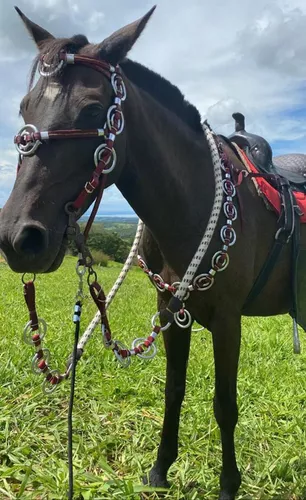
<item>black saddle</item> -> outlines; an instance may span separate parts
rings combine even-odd
[[[239,113],[235,113],[232,115],[235,120],[235,132],[228,137],[229,141],[236,143],[246,154],[250,160],[257,168],[261,172],[278,175],[287,180],[295,191],[300,191],[306,193],[306,154],[289,154],[273,157],[272,153],[272,149],[269,143],[263,138],[257,135],[249,133],[245,129],[245,118],[243,114]]]

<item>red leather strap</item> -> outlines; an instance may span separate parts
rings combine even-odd
[[[23,288],[24,290],[24,296],[29,312],[30,319],[31,323],[31,328],[34,332],[34,330],[38,330],[38,319],[36,310],[35,297],[35,288],[33,280],[25,283]]]

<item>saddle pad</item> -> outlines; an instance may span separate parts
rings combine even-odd
[[[280,195],[278,191],[272,186],[269,183],[265,178],[261,177],[254,177],[253,179],[259,190],[265,197],[277,213],[280,214],[281,208],[281,204]],[[301,223],[306,223],[306,194],[301,192],[293,191],[298,205],[302,213],[300,220]],[[249,172],[260,173],[258,170],[248,158],[244,152],[241,148],[239,152],[243,158],[246,166],[247,164]]]

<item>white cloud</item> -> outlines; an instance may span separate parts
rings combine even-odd
[[[235,127],[231,115],[233,111],[241,111],[245,114],[249,130],[263,135],[271,141],[280,141],[287,139],[299,142],[299,150],[306,149],[306,133],[304,120],[287,112],[305,106],[306,44],[306,0],[236,0],[232,3],[221,0],[189,0],[188,6],[184,0],[159,0],[158,6],[145,31],[131,52],[132,57],[157,71],[179,87],[190,101],[197,106],[203,117],[207,117],[215,129],[221,133],[230,134]],[[100,41],[113,31],[143,15],[155,3],[150,0],[114,0],[111,4],[105,0],[19,0],[18,5],[30,18],[57,36],[69,36],[83,31],[94,43]],[[20,98],[24,94],[31,60],[35,53],[35,48],[13,7],[15,0],[0,0],[0,94],[5,97],[0,101],[0,158],[11,145],[12,137],[19,125],[17,116]],[[108,194],[104,203],[119,203],[118,192],[115,198]],[[0,171],[0,185],[2,185],[2,175]],[[292,147],[288,142],[288,151]]]

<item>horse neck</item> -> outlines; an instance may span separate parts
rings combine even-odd
[[[183,273],[194,253],[205,230],[213,203],[214,187],[213,169],[209,149],[205,137],[198,134],[173,113],[165,108],[145,92],[132,84],[127,82],[127,98],[124,109],[127,127],[127,145],[126,162],[117,184],[120,191],[138,215],[152,232],[166,260],[179,275]]]

